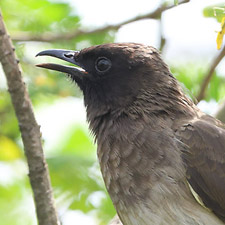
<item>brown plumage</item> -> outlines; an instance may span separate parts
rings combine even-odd
[[[217,120],[201,112],[188,97],[186,97],[177,81],[170,72],[167,66],[162,60],[157,50],[152,47],[134,43],[121,43],[119,44],[108,44],[90,47],[79,52],[59,50],[48,50],[37,54],[53,56],[73,63],[84,69],[79,71],[77,68],[52,64],[42,64],[37,66],[67,73],[76,82],[83,92],[85,105],[87,110],[87,119],[94,134],[98,145],[98,156],[105,184],[123,225],[175,225],[179,224],[186,225],[200,225],[225,224],[225,126]],[[201,205],[193,196],[191,188],[197,193],[205,206]]]

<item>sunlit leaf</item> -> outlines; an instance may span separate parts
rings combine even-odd
[[[224,5],[212,5],[214,6],[210,6],[205,8],[204,7],[203,14],[205,17],[209,17],[217,19],[218,22],[221,22],[223,17],[224,17]]]
[[[178,5],[178,0],[174,0],[174,4],[177,5]]]
[[[221,31],[218,32],[217,38],[216,43],[217,41],[217,49],[220,49],[222,45],[223,41],[223,39],[225,32],[225,18],[224,16],[221,22]]]
[[[12,140],[5,136],[0,136],[0,160],[4,161],[15,160],[21,157],[21,151],[20,149]]]

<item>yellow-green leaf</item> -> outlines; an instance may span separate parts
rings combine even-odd
[[[0,136],[0,160],[5,161],[15,160],[21,157],[21,153],[20,149],[12,140],[5,136]]]
[[[224,4],[220,4],[218,5],[209,6],[205,8],[204,7],[203,14],[206,17],[210,17],[215,19],[219,22],[221,22],[223,17],[224,17],[224,11],[225,13]]]
[[[221,23],[221,31],[218,32],[217,38],[216,43],[217,41],[217,49],[220,49],[222,45],[223,41],[223,37],[225,33],[225,17],[223,17]]]

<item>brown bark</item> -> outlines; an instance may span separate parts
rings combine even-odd
[[[8,89],[11,96],[12,103],[14,107],[18,120],[24,146],[24,148],[27,159],[29,170],[29,177],[34,196],[35,203],[38,221],[39,225],[55,225],[59,224],[54,204],[48,171],[48,168],[44,156],[42,147],[41,138],[40,128],[36,122],[32,108],[31,102],[28,95],[26,87],[21,75],[21,71],[18,65],[18,61],[15,54],[9,35],[8,36],[0,11],[0,61],[2,65],[7,81],[8,85]]]
[[[215,115],[215,117],[221,121],[221,122],[225,123],[225,99],[219,106],[217,111]]]

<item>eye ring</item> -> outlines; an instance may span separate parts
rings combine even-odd
[[[108,71],[111,67],[112,65],[111,60],[105,57],[99,57],[95,62],[95,68],[98,73],[104,73]]]

